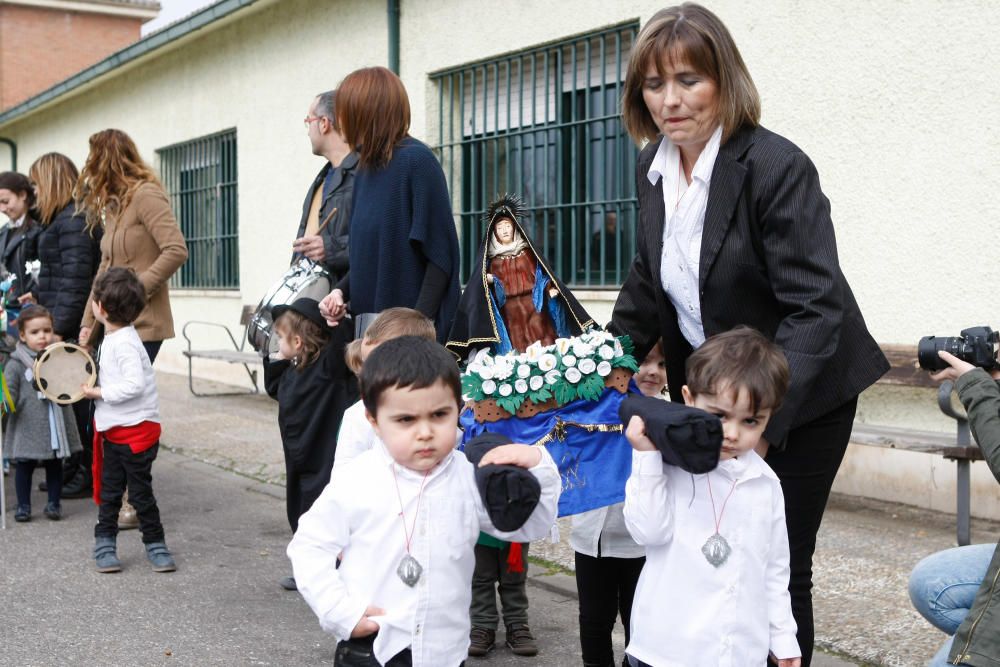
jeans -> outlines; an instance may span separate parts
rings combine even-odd
[[[152,489],[151,466],[157,455],[159,443],[142,452],[135,454],[128,445],[118,444],[105,440],[98,523],[95,528],[95,537],[116,537],[118,533],[118,517],[126,484],[129,491],[129,501],[134,507],[138,516],[144,544],[164,542],[164,533],[156,501]]]
[[[496,630],[499,622],[496,598],[499,592],[504,624],[508,627],[514,624],[528,624],[528,600],[526,589],[528,544],[522,544],[522,555],[524,568],[522,572],[510,572],[507,562],[510,544],[501,549],[480,544],[475,544],[475,565],[472,582],[472,596],[470,614],[472,626]]]
[[[617,618],[620,614],[625,633],[626,647],[630,639],[630,614],[638,580],[645,562],[645,557],[634,558],[592,557],[575,551],[575,569],[579,600],[579,620],[582,657],[585,666],[612,667],[615,663],[611,634]]]
[[[953,636],[970,610],[996,548],[994,544],[979,544],[948,549],[931,555],[918,562],[911,573],[909,581],[909,594],[914,607],[929,622],[950,637],[931,661],[930,667],[937,667],[949,664],[947,658],[951,647]]]
[[[841,406],[789,431],[784,451],[771,450],[765,460],[779,478],[784,496],[786,519],[790,553],[790,573],[789,588],[793,615],[798,627],[797,638],[802,653],[801,667],[809,667],[813,653],[814,631],[812,600],[812,559],[816,545],[816,538],[833,482],[849,443],[857,404],[856,397]]]

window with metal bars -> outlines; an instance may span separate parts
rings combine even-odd
[[[629,23],[499,57],[431,74],[438,91],[437,143],[435,150],[445,170],[459,224],[463,283],[468,275],[483,234],[485,209],[495,196],[509,191],[525,199],[530,215],[523,225],[563,282],[581,288],[615,288],[621,286],[635,251],[635,230],[638,210],[634,178],[637,149],[623,128],[619,108],[629,50],[638,30],[638,23]]]
[[[214,289],[231,289],[239,287],[237,168],[236,129],[229,130],[159,149],[160,172],[174,212],[187,243],[190,258],[171,279],[171,286],[183,288]]]

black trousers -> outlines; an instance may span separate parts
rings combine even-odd
[[[813,651],[814,631],[812,600],[812,560],[816,545],[816,538],[834,479],[847,449],[857,406],[857,397],[816,419],[789,432],[786,448],[782,451],[771,450],[765,460],[780,479],[785,501],[785,508],[790,550],[790,579],[789,586],[793,615],[798,627],[797,637],[802,654],[802,667],[809,667]]]
[[[289,524],[293,533],[297,530],[298,520],[304,513],[308,511],[330,481],[331,469],[318,472],[300,472],[295,470],[289,465],[286,456],[286,513]]]
[[[95,528],[95,537],[116,537],[118,533],[118,517],[126,484],[129,491],[129,501],[137,511],[143,543],[148,544],[164,541],[164,533],[157,504],[152,489],[151,466],[157,455],[159,444],[135,455],[128,445],[117,444],[105,440],[103,448],[103,462],[98,523]]]
[[[412,656],[409,648],[392,657],[384,666],[375,659],[373,651],[373,645],[376,634],[366,637],[349,639],[338,642],[335,654],[335,667],[412,667]]]
[[[645,561],[645,557],[633,558],[592,557],[575,551],[575,569],[578,592],[580,637],[583,663],[587,667],[614,667],[615,661],[611,635],[617,618],[621,617],[627,645],[630,640],[630,616],[637,583]]]

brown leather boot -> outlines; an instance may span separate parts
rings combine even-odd
[[[515,655],[526,656],[535,656],[538,652],[538,646],[527,624],[513,624],[507,627],[506,634],[506,644]]]
[[[481,657],[486,655],[495,648],[495,644],[496,634],[495,630],[479,627],[472,627],[470,634],[470,641],[469,656],[474,657]]]

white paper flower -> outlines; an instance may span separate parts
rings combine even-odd
[[[528,389],[528,384],[526,380],[522,379],[517,379],[514,384],[514,387],[518,394],[522,394],[527,393]]]
[[[494,368],[487,366],[482,366],[478,372],[479,377],[485,380],[491,380],[494,376]]]
[[[605,360],[611,360],[615,355],[614,349],[610,346],[605,344],[600,346],[598,350],[598,353],[601,358]]]
[[[543,352],[543,348],[540,342],[535,342],[528,346],[528,347],[525,351],[525,356],[528,361],[536,361],[542,356]]]
[[[517,374],[518,378],[527,379],[531,374],[531,368],[526,364],[520,364],[517,368]]]
[[[573,343],[572,348],[573,354],[579,358],[590,356],[593,352],[593,346],[580,340],[578,340]]]
[[[577,361],[576,357],[571,354],[567,354],[562,357],[562,361],[565,366],[571,367],[576,365]]]
[[[492,395],[496,391],[497,387],[497,383],[490,378],[482,383],[481,388],[485,395]]]
[[[499,358],[496,361],[493,371],[493,376],[498,379],[501,380],[507,379],[513,373],[513,365],[507,360]]]
[[[605,360],[606,361],[602,361],[598,364],[596,369],[598,374],[602,377],[607,377],[611,373],[612,369],[610,362]]]
[[[475,352],[470,357],[470,364],[485,365],[487,359],[490,359],[490,363],[492,363],[490,352],[488,348],[482,348]]]
[[[470,363],[466,369],[466,374],[473,375],[479,375],[483,368],[481,364],[474,363]]]
[[[537,375],[530,378],[528,382],[530,390],[534,392],[540,390],[544,384],[544,377]]]
[[[614,343],[614,352],[616,357],[624,356],[624,351],[620,341],[616,339]]]
[[[560,338],[555,341],[554,345],[557,351],[561,354],[566,354],[569,350],[572,344],[570,340],[565,338]]]
[[[579,361],[578,366],[579,371],[584,374],[589,374],[593,373],[596,369],[596,363],[591,358],[586,358]]]
[[[541,356],[538,361],[538,366],[540,370],[546,373],[554,369],[557,364],[557,360],[554,354],[548,353]]]
[[[566,379],[571,383],[575,384],[575,383],[579,382],[582,377],[582,373],[576,368],[570,368],[566,370],[565,375]]]
[[[553,369],[548,371],[545,375],[545,382],[550,385],[554,384],[560,380],[563,374],[557,369]]]
[[[498,389],[499,393],[502,397],[506,397],[511,395],[513,391],[513,387],[507,383],[500,384]]]

